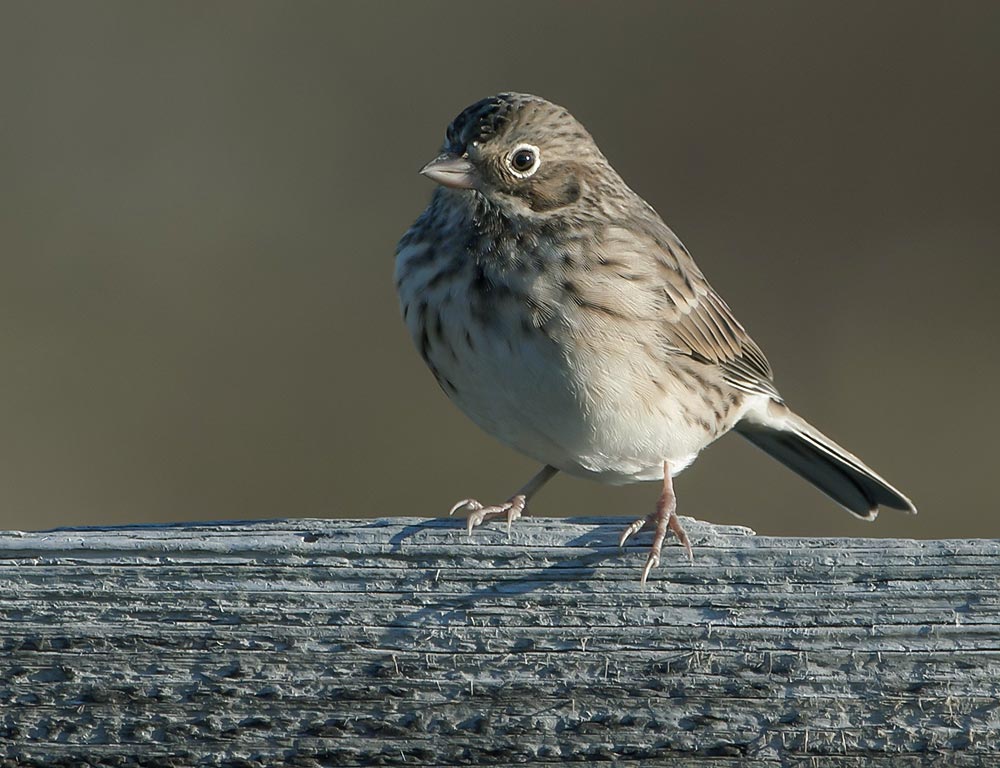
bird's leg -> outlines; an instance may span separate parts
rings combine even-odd
[[[654,513],[646,517],[638,519],[624,530],[620,539],[619,546],[623,546],[630,536],[646,528],[654,528],[655,532],[652,546],[643,571],[641,581],[644,585],[652,569],[659,565],[662,546],[668,528],[685,548],[689,558],[693,561],[693,551],[689,539],[676,514],[676,499],[672,485],[672,479],[668,464],[664,461],[664,473],[663,488]]]
[[[455,504],[449,512],[449,516],[461,511],[469,512],[467,519],[467,530],[470,535],[475,527],[488,520],[500,517],[506,517],[508,533],[510,532],[513,521],[521,517],[529,500],[542,487],[559,471],[555,467],[546,465],[535,475],[515,494],[503,504],[485,506],[475,499],[465,499]]]

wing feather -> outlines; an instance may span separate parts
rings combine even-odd
[[[662,291],[661,310],[663,335],[673,351],[720,367],[727,383],[741,390],[777,397],[771,367],[762,351],[735,317],[727,304],[712,288],[676,235],[659,218],[630,226],[608,228],[600,250],[618,261],[625,261],[633,271],[645,276],[647,283],[654,281],[653,289]]]

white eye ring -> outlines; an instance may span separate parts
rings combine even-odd
[[[536,146],[526,143],[522,143],[509,153],[507,160],[508,166],[512,174],[518,178],[523,179],[529,177],[535,173],[540,165],[540,151]],[[518,160],[523,161],[529,154],[533,161],[530,166],[523,162],[515,164]]]

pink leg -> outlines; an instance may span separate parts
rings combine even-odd
[[[513,521],[521,517],[530,498],[558,472],[556,468],[546,465],[514,495],[507,502],[495,505],[485,506],[475,499],[465,499],[458,502],[450,509],[449,516],[461,511],[468,511],[467,530],[470,535],[475,527],[488,520],[501,517],[506,519],[509,534]]]
[[[662,546],[668,530],[674,533],[679,542],[685,547],[689,559],[693,561],[693,551],[689,539],[676,514],[676,500],[672,485],[672,479],[667,462],[664,462],[664,473],[663,488],[656,507],[656,511],[647,517],[640,518],[624,529],[618,545],[623,546],[628,538],[639,531],[648,528],[653,528],[655,532],[652,546],[642,573],[641,581],[644,585],[652,569],[659,565]]]

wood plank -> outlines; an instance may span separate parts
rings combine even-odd
[[[981,765],[1000,760],[1000,542],[781,538],[685,520],[696,550],[693,564],[673,545],[644,589],[638,581],[648,534],[618,549],[622,519],[524,519],[508,535],[499,525],[466,535],[460,521],[401,518],[373,520],[291,520],[0,533],[0,765],[155,766],[545,764],[572,761],[611,761],[623,765],[735,766],[808,765],[838,766]]]

